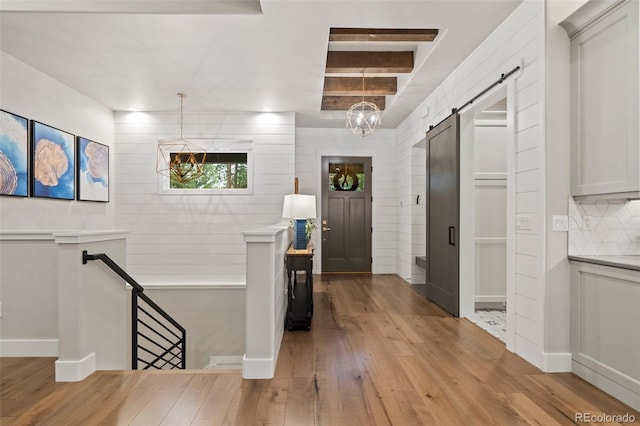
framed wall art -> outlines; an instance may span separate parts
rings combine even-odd
[[[32,120],[31,159],[32,169],[31,186],[31,196],[69,200],[75,200],[75,141],[74,135],[39,122]]]
[[[77,150],[78,154],[77,165],[77,200],[84,201],[90,201],[109,202],[109,147],[105,145],[81,137],[77,137]]]
[[[28,196],[29,182],[28,168],[29,164],[28,159],[29,138],[28,127],[28,119],[6,111],[0,110],[0,195],[4,195],[25,197]]]

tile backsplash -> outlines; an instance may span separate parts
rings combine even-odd
[[[568,254],[573,255],[640,255],[640,200],[620,200],[576,201],[569,197],[569,241]]]

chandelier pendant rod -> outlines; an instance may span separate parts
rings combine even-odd
[[[363,67],[362,72],[362,101],[364,104],[365,100],[365,72]]]
[[[183,107],[184,93],[178,93],[178,95],[180,98],[180,139],[183,140]]]

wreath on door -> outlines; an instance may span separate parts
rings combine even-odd
[[[357,175],[354,171],[350,170],[345,173],[338,170],[335,174],[332,181],[335,191],[353,191],[357,190],[359,182]]]

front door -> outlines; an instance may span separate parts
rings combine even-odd
[[[427,148],[427,183],[428,193],[427,226],[427,257],[428,261],[427,288],[427,298],[439,305],[454,316],[459,316],[459,125],[459,115],[456,112],[427,132],[426,136]]]
[[[371,272],[371,232],[371,209],[372,205],[371,190],[371,157],[322,157],[322,213],[320,230],[322,239],[322,272]]]

